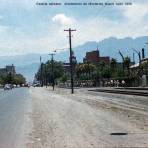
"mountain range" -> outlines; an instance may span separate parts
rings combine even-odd
[[[118,60],[117,61],[121,62],[121,58],[119,54],[119,49],[123,55],[131,57],[132,60],[133,58],[133,49],[135,49],[139,51],[141,51],[142,48],[145,48],[145,54],[147,58],[148,56],[148,45],[145,43],[148,43],[148,36],[141,36],[143,37],[131,38],[129,37],[120,39],[113,37],[107,38],[103,40],[98,42],[96,41],[90,41],[78,46],[73,48],[73,50],[78,62],[82,62],[86,54],[86,52],[95,50],[98,48],[100,52],[100,56],[110,56],[110,58],[115,58]],[[17,67],[16,68],[17,73],[21,73],[22,74],[26,77],[28,81],[32,81],[35,73],[36,73],[39,67],[40,63],[40,55],[42,58],[42,62],[44,62],[50,59],[51,57],[47,54],[49,53],[45,54],[32,53],[32,54],[21,55],[11,56],[1,56],[0,59],[0,67],[4,67],[7,65],[13,64]],[[69,58],[69,51],[67,50],[59,52],[54,56],[55,60],[61,61],[68,62]],[[138,61],[138,57],[136,53],[135,54],[135,60]]]

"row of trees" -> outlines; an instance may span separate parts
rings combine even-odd
[[[76,65],[75,69],[76,75],[78,79],[81,77],[85,77],[89,79],[91,78],[93,74],[96,69],[96,66],[92,64],[88,63],[84,64],[80,64]]]
[[[138,74],[140,73],[133,73],[130,68],[131,63],[131,59],[129,57],[125,57],[122,63],[118,63],[116,59],[112,58],[109,65],[107,65],[103,62],[97,63],[96,64],[90,63],[80,63],[75,65],[74,68],[74,76],[75,80],[79,81],[80,80],[88,80],[97,81],[105,79],[111,79],[109,78],[120,80],[126,79],[128,80],[139,77]],[[55,80],[60,80],[61,82],[65,82],[68,80],[70,80],[70,72],[65,71],[63,65],[63,63],[61,62],[54,61],[54,71],[52,74],[52,61],[47,61],[46,63],[42,63],[35,77],[36,77],[36,80],[41,81],[41,79],[44,84],[51,83],[52,83],[53,79],[53,75]],[[142,69],[143,72],[148,73],[148,63],[144,63],[146,64],[140,65],[139,69]]]
[[[53,72],[52,69],[52,61],[48,60],[50,61],[45,62],[47,63],[42,63],[39,68],[37,74],[36,72],[35,78],[36,80],[41,82],[43,86],[44,85],[48,83],[52,83],[53,81],[53,76],[55,80],[59,79],[63,79],[64,81],[64,75],[65,77],[64,70],[62,62],[54,61],[53,68]],[[65,81],[67,80],[67,76],[65,79],[66,79]]]
[[[18,74],[13,74],[13,75],[10,73],[6,74],[0,74],[0,83],[1,85],[10,84],[14,84],[18,85],[19,83],[19,85],[24,84],[26,83],[26,79],[22,76],[24,75]]]
[[[131,59],[129,57],[125,57],[123,60],[122,65],[119,67],[118,63],[117,65],[117,60],[113,58],[111,59],[110,66],[112,74],[111,77],[129,77],[130,75],[130,69]]]
[[[74,67],[74,73],[75,79],[80,80],[92,80],[102,78],[119,77],[123,77],[125,72],[128,71],[129,71],[130,62],[130,58],[126,57],[123,66],[123,70],[122,67],[117,67],[117,63],[116,59],[111,59],[111,61],[110,65],[107,65],[103,62],[101,62],[97,64],[88,63],[76,64]],[[70,79],[70,75],[69,73],[64,71],[63,63],[61,62],[54,61],[54,72],[52,72],[52,60],[51,62],[50,60],[45,63],[42,63],[38,71],[35,76],[36,80],[41,81],[42,81],[43,84],[48,83],[52,83],[53,75],[55,80],[57,79],[63,82],[68,81],[66,80]]]
[[[64,70],[63,63],[61,62],[54,61],[54,71],[52,71],[52,61],[47,61],[46,63],[42,63],[38,70],[38,71],[35,76],[35,78],[38,82],[39,81],[44,85],[48,83],[52,83],[53,81],[53,76],[54,78],[54,79],[60,81],[64,83],[65,82],[68,80],[70,80],[70,71],[66,70]],[[95,65],[91,63],[77,64],[73,67],[74,69],[74,76],[75,80],[93,80],[102,77],[109,78],[111,74],[110,68],[109,65],[105,65],[103,62],[98,65]]]
[[[103,78],[109,78],[113,77],[112,78],[128,76],[130,72],[130,65],[131,61],[129,57],[125,57],[123,64],[119,66],[117,63],[117,60],[113,58],[111,60],[110,65],[107,65],[103,62],[101,62],[97,64],[88,63],[78,64],[75,69],[76,75],[78,79],[86,79]]]

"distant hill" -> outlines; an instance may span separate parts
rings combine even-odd
[[[145,53],[148,58],[148,45],[144,44],[147,42],[148,42],[148,36],[142,36],[144,37],[139,37],[134,39],[129,37],[121,39],[118,39],[114,37],[111,37],[98,42],[92,41],[87,42],[74,48],[73,49],[74,52],[77,58],[78,62],[82,62],[84,57],[85,57],[86,52],[94,50],[96,50],[98,45],[98,48],[100,52],[100,56],[110,56],[111,58],[115,58],[119,61],[121,61],[121,58],[119,54],[119,49],[123,54],[125,56],[130,56],[132,59],[133,53],[132,47],[133,48],[137,50],[141,50],[144,46],[145,50],[146,48]],[[44,62],[50,59],[50,57],[47,52],[47,54],[30,54],[24,55],[10,56],[0,57],[0,67],[2,67],[6,65],[14,64],[16,67],[17,72],[24,74],[25,77],[26,75],[27,80],[30,81],[33,79],[35,73],[36,73],[39,66],[39,63],[40,55],[42,56],[42,61]],[[69,51],[67,50],[56,54],[55,59],[58,60],[67,62],[69,59]],[[135,53],[135,57],[137,61],[138,59],[138,57]]]

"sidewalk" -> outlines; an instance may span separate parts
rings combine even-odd
[[[70,91],[68,89],[64,89],[56,88],[54,92],[49,88],[31,88],[30,92],[32,103],[32,111],[31,118],[33,125],[32,131],[29,138],[30,140],[27,145],[27,148],[94,148],[105,147],[103,148],[111,147],[109,148],[118,147],[133,147],[148,146],[148,135],[146,131],[147,127],[147,123],[143,118],[147,117],[147,110],[143,109],[134,105],[135,101],[134,100],[133,105],[127,104],[127,102],[122,102],[122,99],[116,100],[113,98],[107,98],[96,95],[87,94],[88,90],[83,90],[77,89],[74,94],[70,94]],[[121,133],[126,134],[119,136],[115,134]]]

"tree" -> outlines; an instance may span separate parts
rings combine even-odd
[[[111,76],[111,70],[109,66],[105,66],[102,72],[103,79],[104,78],[110,78]]]
[[[83,63],[85,64],[80,64],[76,65],[75,71],[76,71],[77,78],[81,78],[79,77],[83,78],[82,77],[85,79],[91,79],[92,76],[94,71],[96,70],[96,66],[90,63]]]
[[[102,60],[99,64],[100,70],[102,71],[105,66],[105,62],[103,61]]]
[[[116,72],[117,68],[117,63],[116,59],[112,58],[111,61],[110,65],[111,69],[112,77],[115,77],[117,70]]]
[[[77,64],[75,68],[76,75],[78,79],[79,79],[81,72],[80,64]]]
[[[129,68],[131,61],[129,57],[125,57],[124,60],[124,64],[127,69]]]
[[[124,65],[126,69],[128,72],[128,77],[130,74],[130,65],[131,61],[129,57],[128,56],[124,58]]]
[[[41,70],[41,66],[39,69],[36,75],[35,76],[38,81],[41,81],[42,80],[44,84],[46,83],[45,80],[49,83],[52,83],[53,79],[52,81],[52,61],[50,60],[48,61],[44,64],[43,65]],[[61,78],[63,76],[64,72],[63,64],[62,62],[54,61],[53,66],[54,64],[53,68],[54,67],[53,69],[54,77],[55,80]]]
[[[122,68],[118,68],[117,70],[117,74],[116,77],[118,78],[122,78],[126,75],[125,74]]]
[[[64,83],[68,80],[68,75],[66,74],[64,74],[60,79],[61,82]]]
[[[18,74],[16,74],[15,76],[14,74],[13,83],[18,85],[19,83],[19,85],[24,84],[26,83],[26,79],[22,76],[24,75]]]
[[[111,69],[114,71],[116,69],[117,63],[116,59],[112,58],[111,61],[110,65],[111,63]]]
[[[4,85],[7,84],[17,84],[15,85],[19,84],[19,85],[27,83],[26,82],[26,80],[23,75],[19,74],[15,74],[13,75],[10,73],[6,74],[0,75],[0,84]]]

